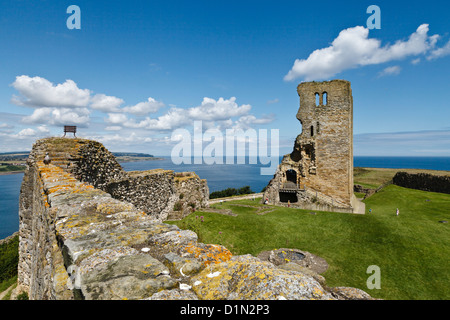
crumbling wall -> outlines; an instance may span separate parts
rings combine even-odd
[[[322,82],[306,82],[299,84],[297,91],[300,98],[300,106],[298,110],[297,117],[302,126],[302,133],[296,137],[292,153],[284,157],[274,177],[266,189],[264,199],[268,199],[270,203],[280,204],[279,192],[283,189],[298,189],[297,199],[305,199],[305,189],[319,196],[307,196],[306,201],[299,201],[298,205],[314,202],[320,197],[322,205],[343,209],[349,212],[355,212],[364,213],[363,204],[358,203],[353,193],[353,102],[350,82],[343,80],[334,80]],[[286,183],[288,170],[295,172],[296,180],[293,187]]]
[[[174,173],[170,170],[155,169],[155,170],[129,172],[127,176],[120,179],[115,179],[110,181],[105,185],[104,190],[110,194],[113,198],[133,203],[138,209],[142,210],[156,219],[161,221],[165,220],[174,207],[177,197],[174,182]]]
[[[127,179],[128,175],[117,161],[113,154],[106,149],[102,144],[96,141],[84,140],[84,143],[77,150],[76,154],[70,158],[72,164],[69,168],[70,172],[72,172],[76,178],[83,182],[87,182],[97,188],[104,190],[109,182],[113,180],[123,179]]]
[[[176,192],[176,200],[173,211],[169,215],[168,219],[181,219],[195,211],[208,206],[209,198],[209,189],[205,179],[200,179],[198,175],[193,172],[177,172],[174,176],[174,184]]]

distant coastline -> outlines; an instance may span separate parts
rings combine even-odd
[[[8,175],[22,173],[26,170],[26,162],[29,155],[29,151],[21,151],[19,152],[12,152],[0,153],[0,176],[4,175]],[[166,158],[160,157],[155,157],[150,154],[130,152],[112,152],[115,157],[119,163],[135,162],[142,161],[146,161],[163,160]]]
[[[25,169],[24,170],[18,171],[12,171],[0,172],[0,176],[3,175],[10,175],[15,174],[24,173]]]
[[[154,157],[136,157],[120,156],[116,156],[116,158],[119,163],[130,162],[145,161],[164,160],[164,158]]]

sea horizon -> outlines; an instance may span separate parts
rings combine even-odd
[[[150,160],[131,162],[120,162],[125,171],[142,170],[147,170],[159,168],[173,170],[177,172],[188,171],[194,171],[200,178],[208,180],[207,181],[210,192],[222,190],[229,188],[240,188],[247,185],[255,192],[260,192],[268,183],[272,179],[273,175],[260,176],[260,172],[261,164],[249,164],[247,160],[245,164],[237,164],[236,161],[232,164],[183,164],[177,165],[172,163],[170,156],[154,156],[164,158],[161,160]],[[23,173],[0,175],[0,239],[3,239],[19,230],[19,219],[18,214],[20,189],[23,177]],[[446,171],[450,171],[450,157],[422,157],[392,156],[388,157],[382,156],[354,156],[354,167],[379,168],[406,169],[420,169]],[[282,156],[279,157],[281,162]]]

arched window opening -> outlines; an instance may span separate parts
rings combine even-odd
[[[319,106],[320,104],[320,95],[319,93],[315,93],[315,100],[316,106]]]
[[[310,130],[311,128],[311,137],[315,136],[314,135],[314,126],[311,126]]]
[[[286,171],[286,181],[294,183],[296,186],[297,182],[297,174],[295,170],[290,169]]]
[[[327,92],[324,92],[323,95],[323,105],[327,105]]]

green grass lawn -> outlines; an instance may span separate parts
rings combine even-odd
[[[235,254],[251,254],[256,256],[261,251],[284,247],[305,250],[322,257],[329,263],[329,269],[322,275],[326,278],[328,286],[348,286],[360,288],[377,298],[388,299],[450,299],[449,267],[450,247],[449,223],[439,223],[440,219],[450,221],[450,195],[420,191],[391,185],[366,200],[366,212],[372,207],[372,214],[361,215],[321,212],[316,211],[315,215],[307,210],[277,207],[274,211],[261,215],[256,214],[257,208],[263,205],[251,200],[229,201],[213,206],[217,208],[231,208],[237,217],[205,212],[196,212],[182,220],[169,222],[197,232],[201,242],[222,244]],[[381,273],[381,289],[367,289],[366,282],[368,277],[367,268],[372,265],[380,266]],[[250,205],[255,207],[240,207],[232,204]],[[398,206],[401,215],[396,216],[395,212]],[[203,222],[197,217],[203,216]]]

